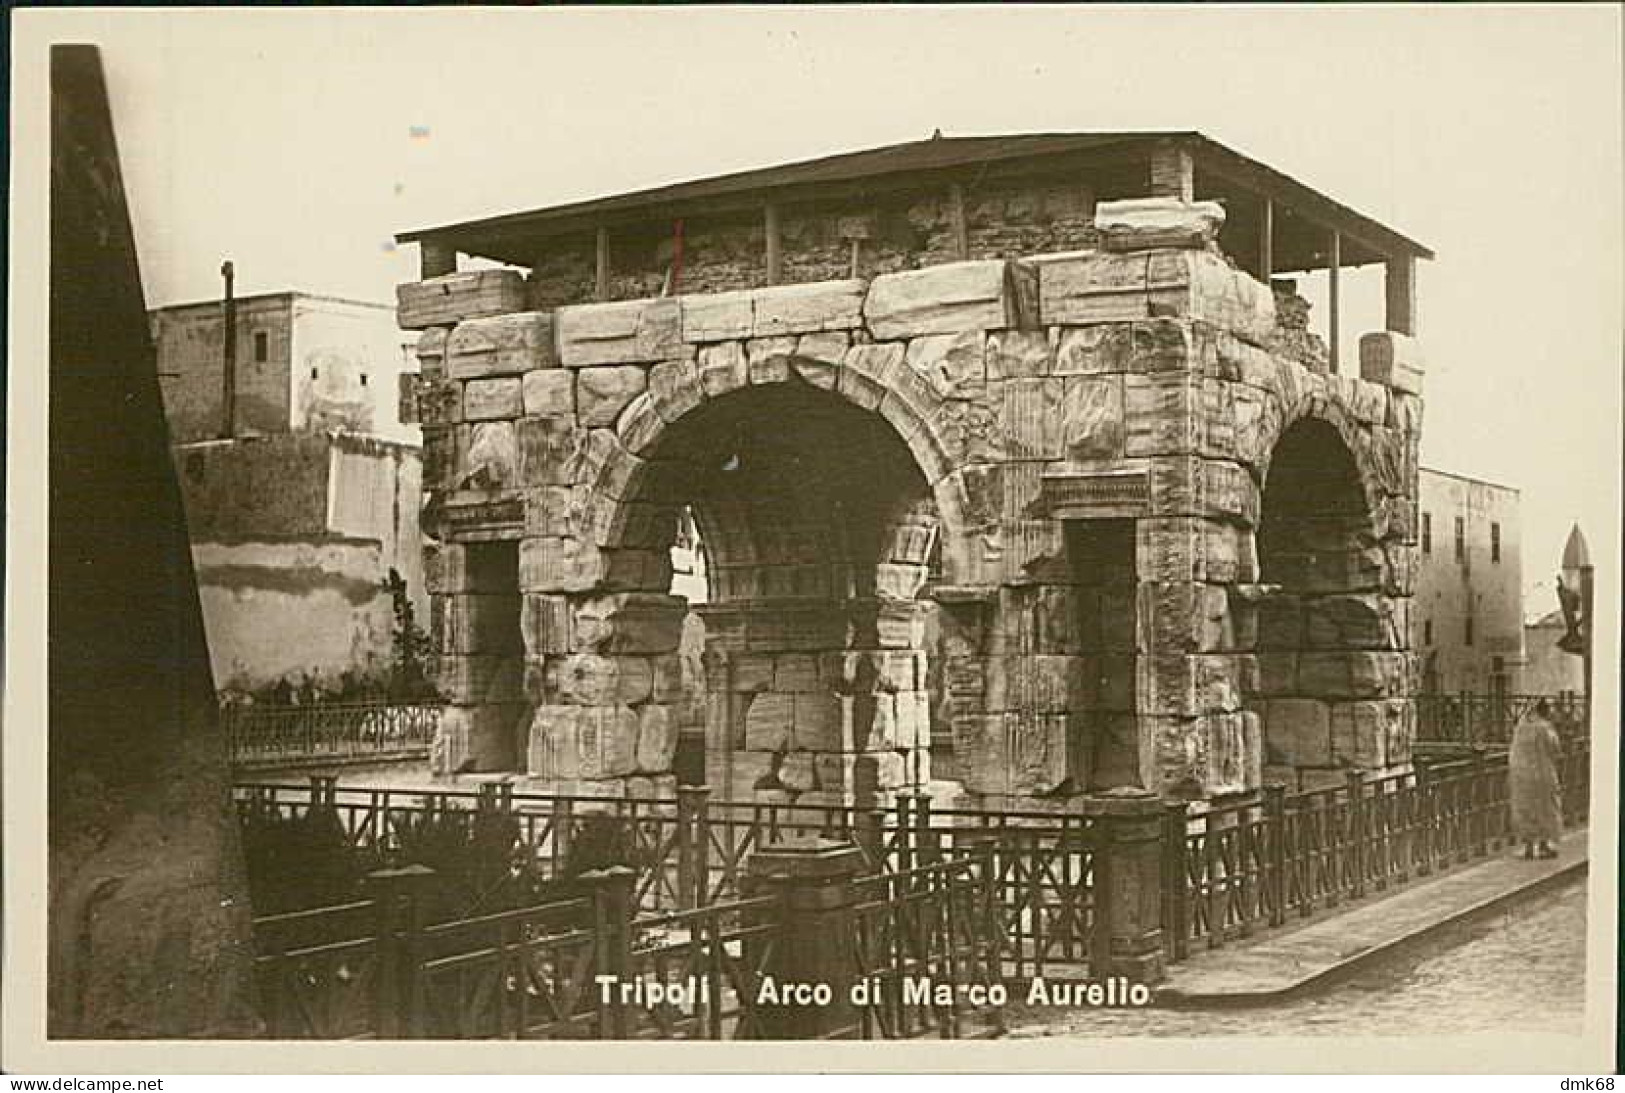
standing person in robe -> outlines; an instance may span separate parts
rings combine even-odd
[[[1524,842],[1524,859],[1557,857],[1551,844],[1561,832],[1561,794],[1557,771],[1560,743],[1557,733],[1548,718],[1549,708],[1546,700],[1542,698],[1514,729],[1509,755],[1511,819],[1514,837]]]

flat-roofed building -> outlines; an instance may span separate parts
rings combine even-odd
[[[1520,497],[1518,489],[1435,469],[1422,468],[1419,477],[1420,511],[1417,584],[1411,619],[1412,646],[1421,655],[1422,693],[1493,692],[1516,693],[1524,689],[1522,674],[1525,666],[1519,509]]]

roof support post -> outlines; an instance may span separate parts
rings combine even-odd
[[[1184,202],[1188,203],[1194,200],[1194,163],[1187,149],[1171,141],[1160,143],[1152,150],[1149,171],[1150,196],[1163,197],[1175,197]]]
[[[769,285],[779,284],[782,279],[782,262],[779,207],[774,204],[768,204],[765,208],[764,225],[765,229],[766,269],[766,278]]]
[[[964,188],[959,182],[951,184],[949,193],[950,217],[954,238],[956,254],[960,260],[969,259],[968,223],[967,219]]]
[[[608,229],[601,226],[596,229],[595,238],[595,300],[604,301],[609,297],[610,253]]]
[[[1415,286],[1416,260],[1413,255],[1404,255],[1389,258],[1386,263],[1385,280],[1386,313],[1385,326],[1388,331],[1414,336],[1416,332],[1416,309]]]
[[[447,243],[429,239],[424,239],[419,241],[420,259],[420,279],[424,280],[457,272],[457,252],[454,246]]]
[[[1340,288],[1341,234],[1333,229],[1330,234],[1328,271],[1329,275],[1329,319],[1328,323],[1329,341],[1329,364],[1331,372],[1335,373],[1339,371],[1340,353],[1339,349],[1340,335]]]
[[[1270,283],[1274,273],[1273,254],[1274,204],[1272,199],[1261,195],[1260,202],[1259,234],[1258,241],[1258,278],[1267,287]]]

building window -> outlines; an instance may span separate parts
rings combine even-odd
[[[368,378],[365,373],[360,373],[359,378],[360,386],[365,387],[367,386]]]
[[[1459,516],[1454,520],[1454,557],[1457,562],[1465,561],[1466,553],[1465,519]]]
[[[1431,619],[1425,619],[1423,629],[1423,644],[1430,647],[1433,643],[1433,623]]]
[[[1469,647],[1473,646],[1474,642],[1474,619],[1470,614],[1465,620],[1464,644]]]
[[[310,378],[315,381],[318,377],[318,368],[312,366],[310,373]]]
[[[1424,555],[1431,555],[1432,524],[1430,513],[1424,512],[1421,516],[1421,550]]]
[[[268,335],[264,332],[255,332],[253,336],[254,360],[259,363],[265,363],[268,359]]]
[[[1499,563],[1501,559],[1501,529],[1499,523],[1492,522],[1490,528],[1491,535],[1490,550],[1492,563]]]

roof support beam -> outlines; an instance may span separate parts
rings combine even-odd
[[[1200,166],[1204,173],[1256,193],[1267,195],[1278,204],[1300,218],[1314,223],[1339,225],[1338,229],[1345,239],[1384,258],[1393,254],[1410,253],[1415,244],[1321,195],[1298,185],[1257,164],[1248,170],[1231,158],[1222,158],[1208,151],[1200,157]],[[1424,250],[1418,256],[1432,258],[1432,252]]]
[[[1415,336],[1417,322],[1415,286],[1416,261],[1413,256],[1399,256],[1387,260],[1385,276],[1386,330]]]
[[[1328,260],[1329,283],[1328,287],[1329,307],[1328,332],[1329,366],[1332,373],[1339,372],[1340,354],[1340,294],[1341,234],[1335,229],[1330,232]]]
[[[774,204],[767,204],[764,213],[766,279],[769,285],[780,284],[782,277],[782,262],[779,207]]]

